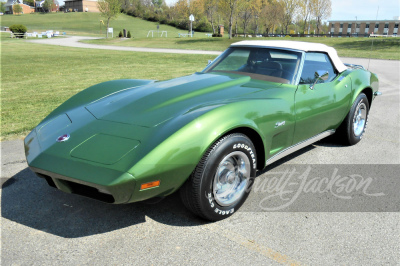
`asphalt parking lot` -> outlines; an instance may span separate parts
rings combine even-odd
[[[398,178],[400,159],[400,99],[399,88],[400,61],[370,60],[370,70],[378,74],[380,81],[380,90],[383,94],[374,101],[370,113],[367,133],[360,143],[351,147],[344,147],[330,140],[323,140],[273,164],[257,177],[259,181],[246,203],[238,213],[220,222],[207,223],[187,212],[176,193],[157,204],[148,205],[141,203],[122,205],[110,205],[74,195],[70,195],[51,188],[28,169],[23,152],[22,140],[1,142],[1,265],[89,264],[93,265],[120,264],[158,265],[173,264],[215,264],[228,265],[255,264],[272,265],[276,264],[311,265],[394,265],[400,262],[400,234],[399,195],[400,183]],[[332,178],[333,173],[343,175],[357,175],[360,179],[354,179],[358,189],[338,186],[322,191],[313,190],[311,182],[306,184],[300,181],[313,176]],[[297,178],[298,184],[272,185],[271,172],[277,179],[294,169],[303,174],[303,179]],[[368,65],[368,59],[343,58],[343,62]],[[263,191],[263,185],[267,184],[271,190]]]

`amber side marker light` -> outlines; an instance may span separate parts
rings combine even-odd
[[[142,184],[141,185],[140,190],[149,189],[149,188],[158,187],[160,184],[160,180],[155,181],[150,182]]]

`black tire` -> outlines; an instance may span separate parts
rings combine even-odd
[[[249,195],[254,179],[256,173],[257,161],[256,151],[254,145],[248,137],[242,134],[234,133],[223,137],[213,144],[204,155],[189,178],[181,188],[180,191],[181,198],[185,206],[193,213],[207,220],[216,221],[224,219],[230,216],[239,209]]]
[[[349,112],[344,120],[338,129],[338,135],[339,139],[343,144],[348,145],[353,145],[358,143],[362,138],[366,130],[367,125],[368,121],[369,107],[369,103],[368,99],[364,93],[360,93],[354,102]]]

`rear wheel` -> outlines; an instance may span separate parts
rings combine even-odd
[[[255,147],[247,136],[238,133],[234,133],[223,137],[210,147],[180,191],[182,200],[186,207],[195,214],[205,219],[213,221],[221,220],[230,216],[239,209],[246,199],[250,192],[254,179],[256,171],[256,154]]]
[[[362,138],[365,132],[367,124],[368,119],[369,107],[369,103],[367,98],[364,93],[360,93],[353,104],[348,114],[342,124],[338,129],[339,136],[344,143],[348,145],[353,145],[358,143]]]

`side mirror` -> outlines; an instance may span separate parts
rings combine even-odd
[[[311,85],[310,84],[310,89],[313,90],[315,85],[316,85],[316,83],[320,80],[326,81],[327,80],[329,76],[329,72],[327,71],[321,70],[319,70],[315,72],[315,78],[316,78],[315,82]]]

